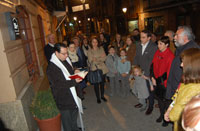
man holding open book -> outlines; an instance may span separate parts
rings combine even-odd
[[[79,107],[77,100],[78,99],[77,95],[82,99],[82,96],[78,83],[82,81],[83,80],[79,78],[73,79],[71,79],[70,76],[79,71],[77,70],[74,71],[71,63],[68,57],[67,46],[61,43],[57,43],[54,47],[55,51],[52,55],[50,62],[47,68],[47,76],[49,80],[51,89],[58,108],[60,110],[62,123],[63,125],[64,131],[79,130],[77,126],[78,107]],[[75,93],[72,93],[72,88],[76,89]],[[77,92],[77,94],[76,95],[76,90]]]

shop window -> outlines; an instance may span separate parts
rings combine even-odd
[[[21,38],[23,46],[26,62],[30,79],[34,84],[38,78],[39,75],[38,64],[35,50],[34,43],[33,39],[31,26],[29,16],[27,12],[23,6],[18,6],[16,7],[17,11],[17,15],[19,22],[19,29],[21,36]]]

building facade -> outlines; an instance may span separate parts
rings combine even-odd
[[[0,79],[0,117],[7,127],[12,130],[17,131],[27,131],[36,130],[37,126],[32,116],[29,111],[29,107],[35,92],[41,89],[47,88],[49,87],[47,78],[45,74],[46,72],[47,63],[44,55],[43,48],[47,42],[47,37],[50,33],[54,32],[56,18],[43,6],[36,1],[30,0],[4,0],[0,2],[0,60],[1,58],[0,70],[1,74]]]

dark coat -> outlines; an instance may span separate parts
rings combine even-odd
[[[169,75],[167,82],[166,99],[171,99],[171,98],[174,94],[180,83],[182,74],[183,72],[182,73],[182,68],[180,66],[181,64],[180,55],[183,51],[188,49],[191,48],[200,48],[199,45],[197,45],[194,41],[190,41],[184,45],[177,48],[175,52],[175,57],[171,65],[171,67]]]
[[[47,60],[48,64],[50,61],[51,57],[54,52],[54,48],[48,44],[46,46],[45,44],[44,50],[45,56]]]
[[[151,41],[150,40],[143,54],[142,56],[142,47],[141,43],[136,44],[136,56],[135,56],[133,64],[135,65],[139,65],[142,69],[144,71],[144,75],[146,76],[150,76],[150,67],[155,53],[157,49],[157,45]]]
[[[77,51],[77,54],[79,58],[78,64],[78,68],[88,67],[87,66],[87,60],[83,50],[80,46]],[[78,52],[79,50],[79,54]]]
[[[75,81],[76,80],[66,80],[63,73],[60,68],[55,65],[54,63],[50,62],[47,68],[47,76],[50,83],[50,87],[51,87],[54,98],[56,102],[56,104],[59,110],[63,110],[72,109],[78,108],[77,107],[71,92],[70,89],[70,87],[76,86],[77,93],[80,97],[81,99],[81,94],[80,89]],[[67,69],[68,71],[71,75],[74,74],[72,67],[69,65],[68,64]]]

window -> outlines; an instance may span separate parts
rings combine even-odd
[[[34,44],[32,33],[32,29],[31,28],[29,16],[25,9],[26,8],[22,6],[18,6],[16,7],[17,11],[17,15],[19,22],[19,28],[21,36],[24,52],[27,66],[29,75],[30,76],[30,80],[34,82],[32,83],[35,83],[39,75],[39,73],[37,59]]]

